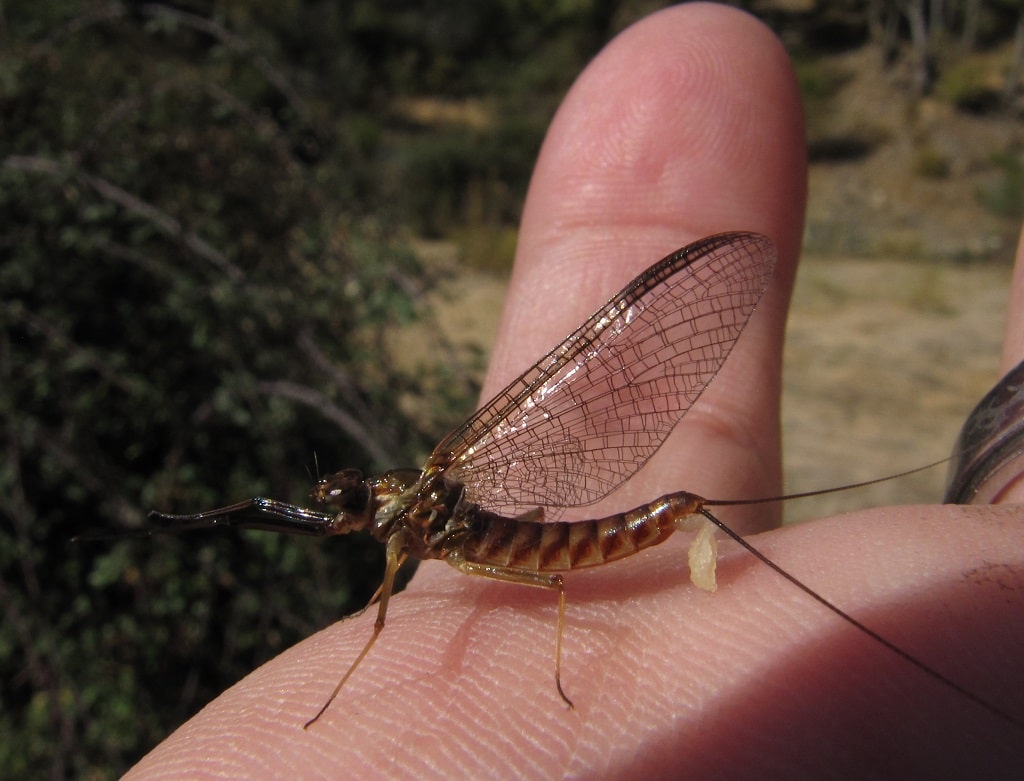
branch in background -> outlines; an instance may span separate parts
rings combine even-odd
[[[272,84],[278,89],[292,107],[298,117],[304,121],[309,120],[309,111],[305,102],[280,70],[274,68],[268,59],[262,55],[255,53],[255,48],[244,39],[208,18],[178,10],[161,4],[146,4],[141,7],[142,12],[153,17],[165,17],[183,25],[205,33],[216,39],[230,49],[250,59],[256,69]]]
[[[302,327],[296,337],[295,342],[301,353],[307,357],[313,364],[317,368],[329,377],[333,385],[341,394],[349,408],[355,411],[362,416],[367,416],[371,413],[366,406],[350,376],[342,367],[332,362],[320,349],[316,344],[308,327]]]
[[[80,345],[38,316],[31,312],[19,300],[10,302],[0,302],[0,311],[14,322],[23,325],[41,336],[60,351],[69,354],[83,366],[91,368],[113,386],[128,394],[137,393],[143,383],[139,378],[124,375],[103,359],[101,352]]]
[[[380,437],[368,429],[352,414],[335,404],[323,394],[314,389],[288,381],[261,381],[257,386],[257,390],[268,395],[291,399],[310,407],[338,425],[347,434],[362,447],[378,466],[385,468],[393,467],[398,460],[396,455],[379,442]]]
[[[216,249],[192,231],[185,230],[178,219],[107,180],[81,171],[52,159],[34,156],[11,155],[4,159],[3,166],[9,169],[58,176],[70,175],[96,191],[101,196],[119,205],[127,211],[145,220],[158,228],[162,232],[178,240],[197,255],[206,260],[236,282],[244,281],[245,273]]]

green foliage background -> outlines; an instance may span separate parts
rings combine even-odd
[[[430,0],[310,0],[155,3],[14,0],[0,7],[0,473],[0,777],[104,778],[121,772],[215,695],[279,651],[366,603],[383,568],[378,545],[358,537],[320,541],[254,533],[68,542],[86,529],[140,529],[147,510],[197,511],[260,495],[301,502],[315,471],[354,466],[369,471],[416,463],[472,405],[476,391],[452,349],[439,337],[426,370],[389,360],[388,333],[413,321],[428,333],[433,315],[423,298],[440,281],[407,248],[412,236],[504,235],[516,221],[533,159],[553,110],[576,74],[615,32],[663,3],[643,0]],[[766,17],[806,54],[808,36],[868,36],[862,3],[827,3],[801,20],[804,39],[787,33],[794,19],[778,11]],[[409,106],[422,96],[482,120],[418,113]],[[832,82],[805,68],[801,73],[811,99],[827,100]]]
[[[323,470],[415,465],[473,403],[476,390],[439,338],[431,377],[387,360],[387,333],[399,325],[433,317],[421,302],[436,281],[405,246],[409,232],[440,234],[464,213],[466,192],[487,192],[488,220],[515,221],[533,157],[557,97],[607,33],[590,4],[252,2],[175,5],[98,2],[5,3],[0,68],[0,409],[4,457],[0,473],[0,597],[4,617],[0,640],[0,777],[106,777],[120,772],[223,689],[286,647],[366,603],[383,568],[377,544],[358,537],[320,541],[251,533],[69,543],[83,529],[139,529],[149,508],[195,512],[259,494],[300,502],[310,486],[315,456]],[[401,98],[430,92],[460,100],[485,91],[494,115],[515,117],[483,128],[423,126],[395,112]],[[413,416],[399,412],[425,383],[434,390]],[[551,52],[551,71],[529,56]]]

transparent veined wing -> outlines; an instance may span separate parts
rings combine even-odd
[[[592,504],[633,475],[655,452],[721,367],[767,286],[775,265],[775,248],[765,236],[735,232],[708,237],[676,251],[643,272],[558,345],[441,442],[429,461],[466,486],[468,498],[497,513],[516,514],[543,506],[549,519],[557,518],[561,508]]]

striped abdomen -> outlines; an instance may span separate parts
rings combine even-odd
[[[667,495],[629,511],[604,518],[571,522],[536,522],[504,517],[478,509],[472,524],[474,528],[459,546],[461,557],[467,561],[532,572],[556,572],[600,565],[626,557],[662,542],[676,529],[675,522],[698,511],[703,500],[691,494],[681,492]]]

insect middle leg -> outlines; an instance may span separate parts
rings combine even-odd
[[[558,608],[555,655],[555,680],[558,693],[571,710],[575,705],[564,692],[561,682],[561,654],[565,612],[565,593],[563,577],[559,574],[525,571],[494,565],[467,561],[457,553],[453,553],[445,559],[449,564],[463,573],[506,582],[558,591]]]

